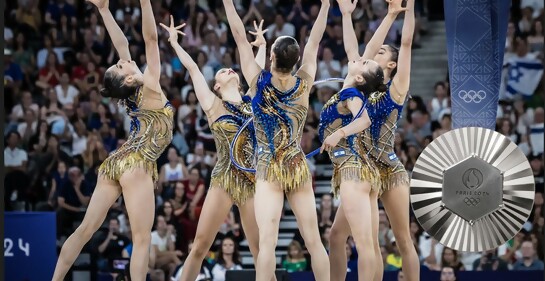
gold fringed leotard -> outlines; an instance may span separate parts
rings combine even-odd
[[[389,89],[385,92],[376,92],[371,94],[366,101],[367,105],[366,109],[371,121],[371,126],[363,133],[363,144],[369,156],[375,163],[381,175],[381,184],[380,193],[402,185],[408,186],[409,182],[409,177],[403,165],[395,153],[394,146],[395,132],[397,128],[397,122],[401,116],[403,105],[398,104],[391,98],[390,94],[391,80],[387,85]]]
[[[369,182],[373,190],[377,190],[380,176],[373,162],[369,160],[364,150],[361,140],[361,135],[360,133],[341,139],[335,148],[328,152],[334,168],[331,182],[332,186],[332,190],[335,196],[339,195],[340,186],[343,181]],[[347,105],[347,102],[352,99],[358,98],[363,101],[364,97],[359,90],[352,88],[348,88],[342,90],[331,97],[323,107],[320,116],[320,122],[318,130],[319,137],[322,142],[330,135],[345,126],[351,123],[354,117]]]
[[[230,157],[230,145],[239,129],[247,119],[251,117],[251,100],[249,96],[243,96],[243,100],[241,104],[236,104],[223,101],[216,97],[211,108],[206,112],[217,150],[217,161],[211,176],[211,188],[220,188],[225,190],[229,195],[235,204],[240,205],[245,203],[249,198],[253,197],[255,189],[255,175],[251,173],[239,170],[232,163]],[[234,146],[233,156],[237,162],[246,167],[254,167],[255,157],[254,151],[255,139],[253,132],[253,128],[249,128],[241,133]]]
[[[142,168],[151,175],[154,182],[158,180],[158,174],[156,161],[170,143],[173,136],[173,131],[174,109],[168,101],[163,108],[155,109],[146,109],[142,108],[143,102],[143,90],[141,86],[137,91],[134,96],[129,98],[124,101],[128,115],[132,117],[130,131],[127,141],[120,147],[109,155],[99,167],[99,175],[109,180],[118,181],[125,172],[137,168]]]
[[[258,148],[258,155],[256,171],[256,180],[278,183],[285,192],[293,191],[311,181],[311,175],[303,152],[300,144],[308,108],[308,96],[310,88],[306,79],[297,76],[296,84],[291,90],[282,91],[274,87],[271,81],[272,74],[264,70],[259,75],[254,85],[256,93],[252,101],[255,131]],[[308,75],[300,72],[304,77]]]

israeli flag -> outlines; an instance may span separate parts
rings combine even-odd
[[[508,73],[506,89],[507,93],[513,96],[517,94],[521,94],[525,96],[532,96],[538,85],[543,74],[543,66],[541,62],[535,59],[519,58],[514,58],[508,63],[508,67],[507,69]]]

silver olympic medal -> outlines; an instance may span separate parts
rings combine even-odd
[[[476,127],[470,127],[453,130],[442,135],[427,146],[416,161],[412,174],[410,186],[411,204],[418,222],[431,236],[445,246],[459,251],[478,252],[496,248],[512,238],[519,232],[530,215],[533,206],[535,193],[535,180],[528,159],[515,143],[503,135],[488,129]]]

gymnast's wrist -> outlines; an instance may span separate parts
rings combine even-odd
[[[336,131],[340,134],[341,138],[345,138],[346,136],[346,134],[343,128],[340,129]]]

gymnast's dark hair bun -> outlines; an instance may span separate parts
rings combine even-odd
[[[133,95],[134,95],[138,88],[138,86],[134,85],[125,85],[125,76],[119,75],[112,70],[106,70],[103,83],[105,87],[100,90],[100,94],[104,97],[114,98],[123,100],[128,98]]]
[[[300,48],[296,39],[290,36],[282,36],[277,38],[274,44],[273,50],[272,50],[275,55],[276,60],[274,66],[277,71],[285,73],[292,73],[294,66],[298,63],[299,59]]]
[[[111,97],[111,94],[109,90],[105,88],[101,88],[103,89],[100,89],[100,95],[104,97]]]
[[[365,81],[361,84],[355,87],[363,93],[363,94],[367,96],[374,92],[384,92],[389,88],[384,83],[384,74],[382,68],[377,67],[375,71],[365,72],[361,74]]]
[[[377,87],[377,90],[380,92],[386,92],[388,90],[388,86],[385,84],[383,83],[381,84]]]

